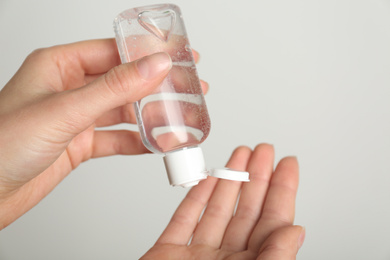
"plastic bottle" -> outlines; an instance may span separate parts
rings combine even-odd
[[[203,95],[194,60],[180,10],[177,6],[170,4],[161,4],[130,9],[123,12],[114,19],[114,27],[117,44],[122,63],[129,62],[157,52],[166,52],[171,56],[173,67],[165,79],[155,92],[134,104],[137,121],[143,143],[151,152],[164,154],[164,161],[170,183],[174,186],[179,185],[185,187],[196,185],[201,180],[206,178],[209,173],[206,168],[202,151],[199,145],[208,137],[210,130],[210,120]]]

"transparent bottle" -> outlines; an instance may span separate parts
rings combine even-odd
[[[178,185],[186,187],[195,185],[201,180],[206,178],[208,174],[205,164],[202,151],[199,145],[208,137],[210,130],[210,120],[202,91],[193,56],[184,25],[181,12],[177,6],[170,4],[161,4],[130,9],[119,14],[114,21],[114,27],[117,44],[122,63],[130,62],[151,54],[159,52],[167,52],[171,57],[173,66],[166,78],[152,94],[136,102],[134,106],[141,137],[144,144],[150,151],[164,155],[164,161],[170,183],[174,186]]]

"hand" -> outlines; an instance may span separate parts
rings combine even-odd
[[[17,73],[0,92],[0,230],[12,222],[34,206],[44,197],[68,174],[82,162],[92,158],[120,154],[138,154],[148,152],[143,145],[137,132],[125,131],[95,131],[95,127],[114,125],[120,123],[135,123],[135,116],[131,104],[149,94],[160,84],[171,68],[172,64],[168,55],[164,53],[155,54],[133,62],[121,65],[114,39],[81,42],[38,50],[29,55]],[[203,83],[202,87],[207,90],[207,84]]]
[[[288,157],[281,160],[273,171],[274,155],[273,146],[262,144],[257,146],[253,152],[248,147],[240,147],[236,149],[226,167],[238,170],[247,170],[250,174],[250,183],[243,183],[232,181],[220,180],[210,177],[191,189],[176,211],[166,229],[156,243],[141,259],[237,259],[241,260],[252,259],[264,260],[273,259],[294,259],[305,238],[305,229],[299,226],[293,226],[295,201],[298,184],[298,164],[295,157]],[[238,199],[237,211],[234,210]]]

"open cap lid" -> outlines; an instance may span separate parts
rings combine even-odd
[[[216,168],[212,168],[209,172],[209,176],[212,176],[218,178],[236,181],[247,182],[249,182],[249,173],[244,171],[239,171],[228,168],[224,168],[220,169]]]
[[[194,147],[192,148],[188,148],[168,153],[164,157],[164,162],[170,184],[174,186],[190,187],[198,184],[202,180],[207,178],[207,176],[211,176],[224,179],[247,182],[249,181],[249,172],[238,171],[226,168],[220,169],[214,168],[209,171],[206,168],[202,150],[200,147]]]

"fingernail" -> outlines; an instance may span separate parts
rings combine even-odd
[[[307,228],[303,227],[301,232],[298,238],[298,248],[299,250],[302,246],[304,242],[306,234],[306,229]]]
[[[161,52],[162,53],[158,53],[147,56],[139,60],[138,60],[136,64],[140,75],[143,79],[152,79],[164,72],[166,72],[170,70],[172,66],[172,62],[170,57],[167,53]]]

